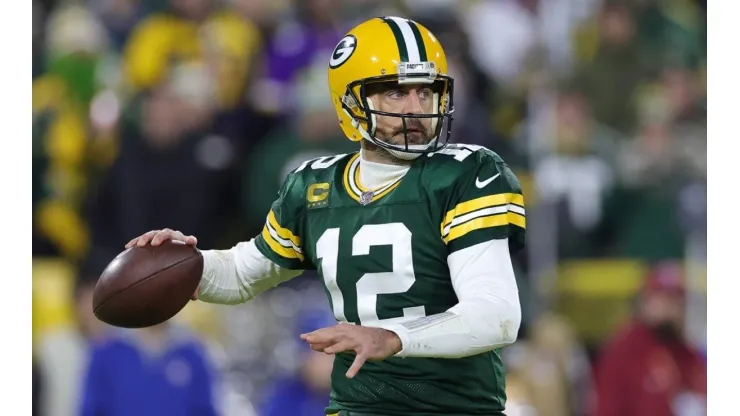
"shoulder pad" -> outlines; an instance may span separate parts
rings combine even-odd
[[[344,166],[343,162],[351,157],[353,153],[340,154],[315,158],[307,160],[302,163],[287,175],[283,186],[280,192],[281,195],[290,191],[297,192],[302,195],[305,193],[305,188],[310,184],[318,182],[329,182],[333,180],[337,167]]]
[[[450,144],[441,150],[427,154],[427,157],[431,158],[430,162],[451,165],[457,165],[464,168],[464,170],[470,169],[475,166],[491,162],[498,163],[503,162],[500,156],[493,151],[483,146],[458,143],[459,144]]]
[[[462,144],[451,144],[439,151],[427,154],[426,166],[429,174],[434,176],[434,181],[441,187],[445,187],[454,183],[463,176],[469,173],[478,170],[482,165],[491,164],[503,163],[503,160],[494,152],[482,146]]]

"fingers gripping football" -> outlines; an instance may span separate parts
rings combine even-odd
[[[153,246],[159,246],[165,241],[169,240],[186,242],[186,244],[194,246],[197,244],[197,238],[193,236],[187,236],[181,232],[166,228],[161,230],[153,230],[131,240],[127,243],[125,247],[128,248],[135,246],[143,247],[149,244]]]
[[[197,245],[197,237],[190,235],[185,235],[184,233],[167,228],[160,230],[153,230],[131,240],[126,244],[125,248],[128,249],[136,246],[140,247],[144,247],[149,244],[152,246],[159,246],[164,242],[169,240],[174,241],[181,241],[188,245],[193,246]],[[200,287],[198,287],[190,298],[194,301],[197,300]]]

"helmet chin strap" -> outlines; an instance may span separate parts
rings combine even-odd
[[[384,142],[381,144],[377,143],[381,140],[374,138],[377,124],[375,113],[370,113],[373,129],[373,135],[369,134],[360,124],[360,123],[345,110],[346,113],[350,116],[353,125],[360,133],[363,139],[367,140],[388,151],[393,156],[399,159],[408,161],[416,159],[424,153],[416,153],[408,152],[402,149],[390,149],[384,146],[390,146],[397,147],[399,146]],[[434,137],[428,144],[422,145],[408,145],[408,148],[419,151],[423,151],[434,147],[439,137]],[[434,93],[434,111],[437,112],[438,94]],[[369,110],[375,110],[372,101],[368,99],[367,103]],[[434,132],[436,129],[436,124],[438,121],[436,118],[432,120]]]

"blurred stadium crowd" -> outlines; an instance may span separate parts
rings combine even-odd
[[[415,19],[434,32],[445,47],[456,84],[454,141],[483,145],[501,154],[522,181],[528,210],[528,249],[515,260],[525,318],[518,343],[503,351],[508,367],[509,415],[701,415],[705,392],[706,288],[706,0],[33,0],[33,257],[34,411],[41,415],[319,415],[326,402],[329,360],[296,344],[299,333],[331,323],[323,290],[314,274],[306,274],[246,305],[226,308],[194,302],[170,325],[139,331],[116,331],[102,326],[90,312],[91,290],[99,273],[131,238],[151,229],[168,227],[198,236],[200,248],[225,248],[257,234],[284,175],[307,158],[354,151],[356,145],[342,137],[328,94],[325,65],[341,35],[358,22],[374,16],[399,15]],[[651,328],[677,321],[686,341]]]

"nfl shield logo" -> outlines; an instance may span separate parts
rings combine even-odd
[[[360,202],[362,205],[366,205],[373,201],[372,200],[374,195],[375,194],[371,191],[367,192],[362,193],[360,198]]]

